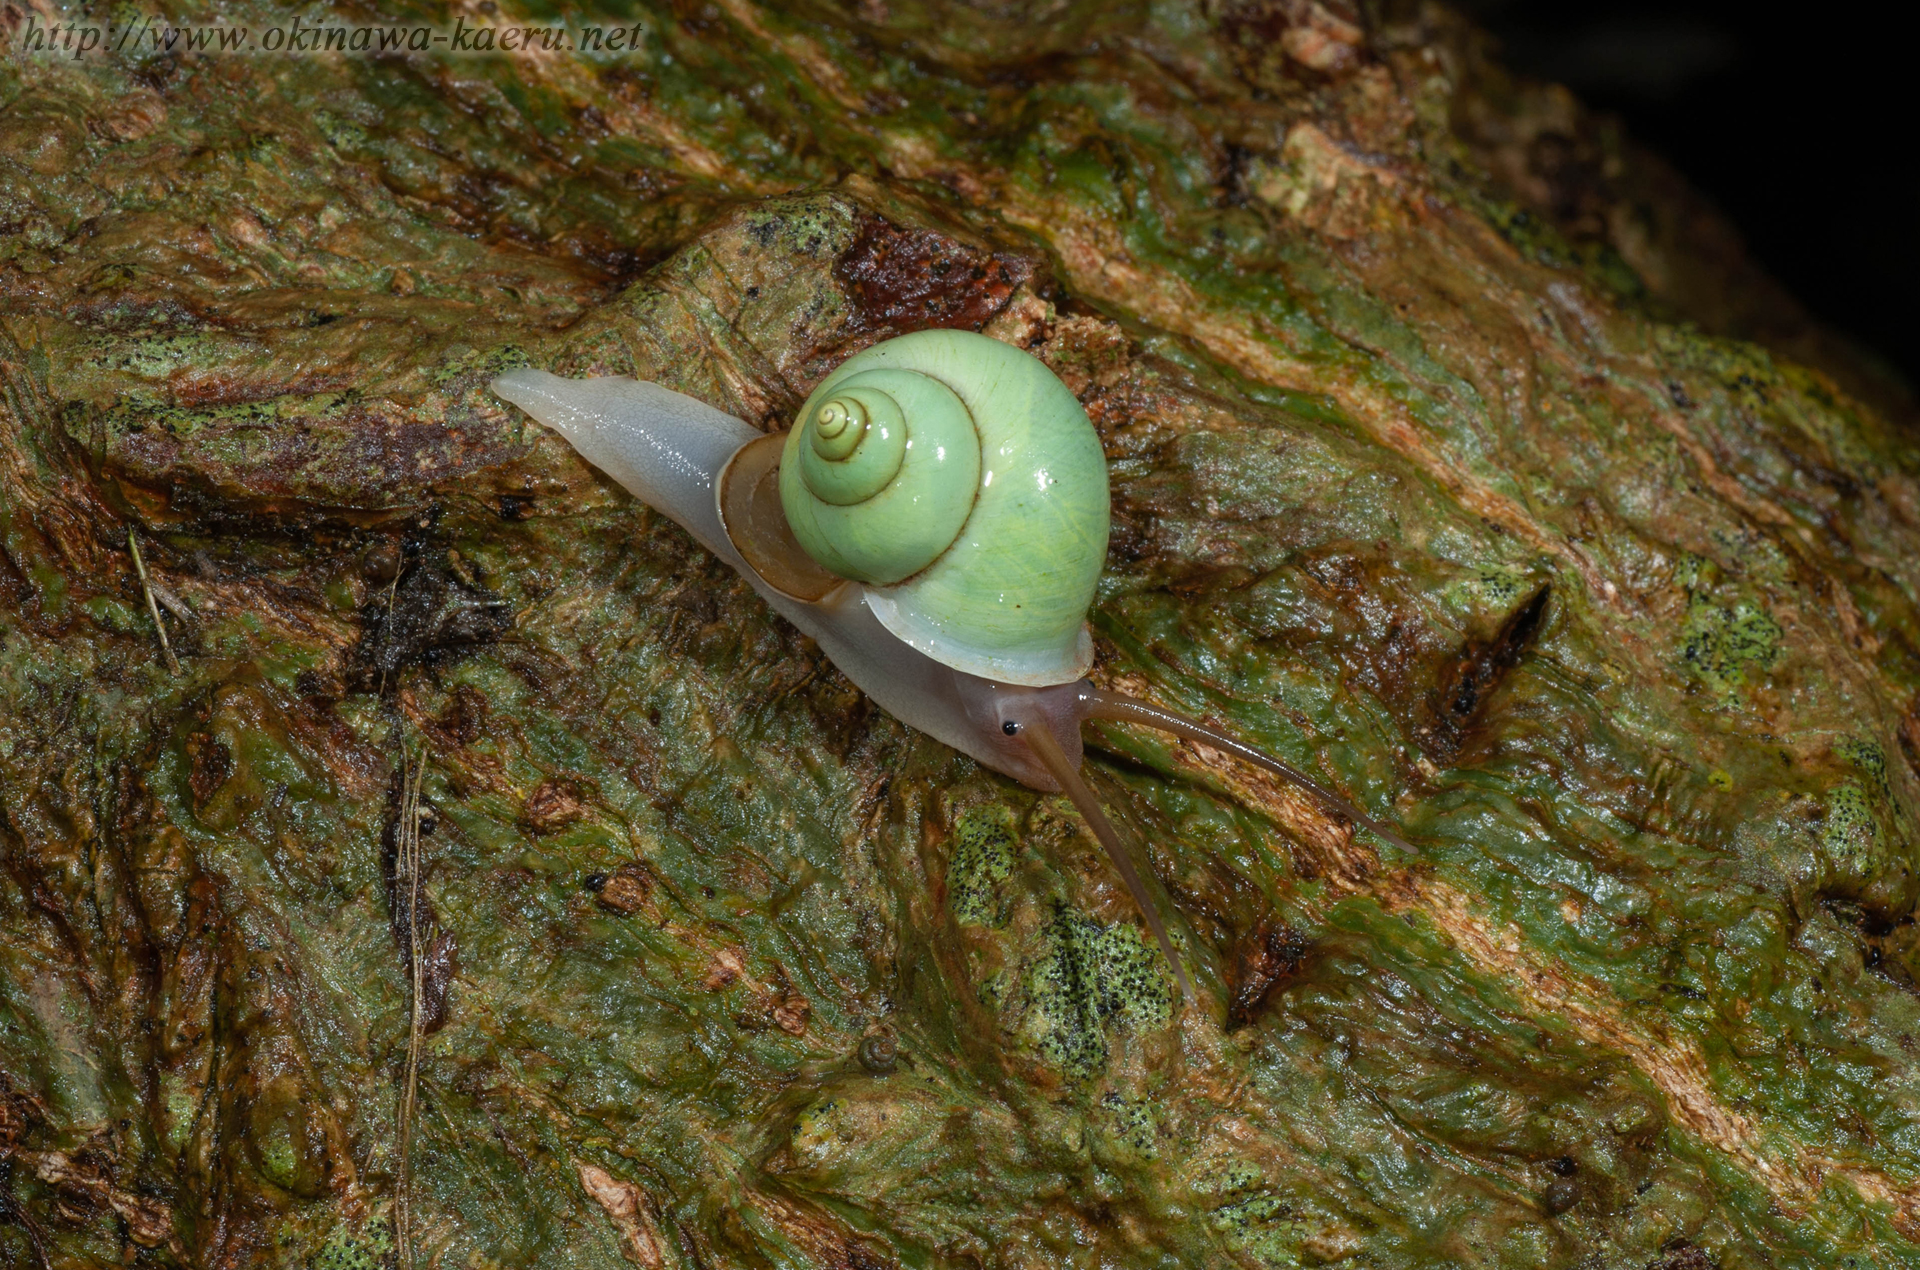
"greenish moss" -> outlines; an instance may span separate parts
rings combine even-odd
[[[1110,1092],[1101,1099],[1101,1107],[1108,1118],[1112,1141],[1139,1160],[1152,1160],[1159,1156],[1158,1130],[1159,1122],[1154,1106],[1149,1101],[1128,1099],[1117,1092]]]
[[[251,1142],[260,1162],[263,1174],[277,1185],[292,1190],[300,1177],[301,1157],[293,1138],[292,1127],[285,1120],[276,1119],[254,1132]]]
[[[1772,355],[1759,345],[1737,340],[1709,337],[1690,323],[1657,326],[1653,333],[1661,350],[1678,363],[1705,373],[1734,398],[1743,409],[1757,410],[1767,406],[1780,385],[1780,377]]]
[[[855,221],[848,204],[835,200],[805,199],[782,199],[749,210],[743,220],[746,236],[755,248],[831,260],[846,248],[852,234]]]
[[[1483,622],[1492,615],[1505,616],[1539,583],[1517,568],[1494,567],[1475,570],[1448,583],[1442,594],[1447,609],[1458,619],[1469,624]]]
[[[232,370],[245,363],[265,361],[265,351],[262,346],[214,333],[182,331],[150,332],[134,339],[98,339],[91,361],[99,369],[120,371],[143,378],[156,379],[185,368],[200,368]]]
[[[956,921],[962,925],[998,927],[1005,925],[1008,907],[1001,886],[1011,877],[1016,847],[1011,814],[1005,807],[997,806],[967,810],[956,823],[947,876],[948,903]]]
[[[977,998],[983,1004],[991,1008],[998,1009],[1005,1001],[1013,978],[1005,969],[996,971],[980,981],[976,989]]]
[[[101,628],[119,633],[128,633],[143,626],[151,630],[151,617],[144,613],[137,614],[132,606],[108,597],[92,597],[80,606]]]
[[[1637,303],[1646,300],[1647,288],[1636,272],[1610,243],[1590,241],[1573,243],[1544,214],[1503,199],[1487,196],[1483,193],[1462,191],[1496,232],[1526,259],[1548,267],[1578,269],[1622,301]]]
[[[123,437],[137,436],[156,428],[172,439],[190,439],[203,432],[241,432],[251,429],[271,429],[282,425],[282,406],[306,407],[312,399],[302,397],[281,401],[250,402],[201,410],[182,407],[158,407],[144,403],[118,403],[102,412],[99,419],[110,446]],[[72,429],[73,438],[82,441],[88,440],[88,430]]]
[[[1273,1194],[1258,1194],[1214,1210],[1209,1217],[1209,1223],[1232,1249],[1273,1270],[1293,1270],[1301,1265],[1300,1242],[1307,1229],[1294,1219],[1292,1206]]]
[[[1703,593],[1690,592],[1681,637],[1681,657],[1688,670],[1717,695],[1725,696],[1750,683],[1749,674],[1765,671],[1774,664],[1783,630],[1760,605],[1743,600],[1724,607]]]
[[[1475,1267],[1667,1266],[1682,1236],[1729,1268],[1913,1262],[1912,1001],[1908,782],[1885,729],[1920,692],[1915,606],[1884,565],[1920,553],[1913,528],[1881,504],[1915,475],[1909,447],[1835,378],[1615,303],[1636,288],[1592,224],[1673,225],[1623,150],[1572,226],[1547,206],[1483,205],[1460,120],[1521,140],[1583,119],[1563,97],[1547,120],[1485,96],[1456,20],[1364,22],[1365,56],[1303,75],[1259,5],[1075,0],[1042,21],[1007,4],[673,5],[637,0],[645,47],[599,75],[557,59],[274,59],[0,62],[0,255],[15,274],[0,350],[0,1110],[34,1152],[87,1144],[123,1189],[168,1203],[184,1241],[212,1237],[247,1264],[373,1270],[392,1242],[338,1206],[391,1203],[410,1010],[388,866],[403,755],[423,757],[432,982],[454,985],[422,1053],[410,1199],[424,1267],[618,1266],[635,1247],[579,1176],[593,1160],[642,1193],[669,1262],[723,1269],[818,1264]],[[1014,785],[886,718],[722,564],[485,391],[502,368],[642,376],[774,429],[850,351],[924,326],[987,327],[1030,343],[1086,403],[1107,447],[1116,532],[1092,621],[1102,678],[1253,735],[1403,827],[1412,858],[1331,831],[1245,767],[1120,726],[1088,730],[1116,815],[1136,814],[1199,993],[1174,1015],[1169,970],[1123,900],[1095,921],[1079,897],[1113,880],[1066,811],[1029,835]],[[497,641],[435,643],[370,681],[363,673],[384,585],[365,566],[396,545],[418,566],[461,555],[515,614]],[[1478,692],[1460,764],[1433,768],[1405,746],[1463,648],[1550,581],[1554,626]],[[117,1222],[69,1223],[29,1168],[13,1196],[60,1266],[118,1262]],[[123,553],[129,523],[154,544],[147,563],[192,612],[168,672]],[[1808,620],[1828,584],[1849,588],[1879,655]],[[1545,1165],[1577,1159],[1578,1206],[1550,1213]],[[578,822],[538,814],[547,781],[592,793]],[[1334,144],[1289,167],[1281,138],[1309,125]],[[1640,241],[1632,258],[1684,281],[1672,244]],[[886,1075],[857,1060],[878,1027],[899,1042]],[[209,17],[260,24],[273,6],[209,0]],[[33,1256],[16,1222],[0,1225],[0,1264]]]
[[[454,349],[439,363],[426,372],[426,382],[443,389],[463,385],[482,385],[501,374],[530,365],[533,359],[524,348],[512,343],[482,350]]]
[[[357,151],[365,147],[369,138],[365,128],[333,111],[319,110],[314,113],[313,118],[316,128],[332,147],[343,152]]]
[[[369,1221],[358,1229],[344,1224],[335,1228],[326,1241],[307,1261],[308,1270],[387,1270],[394,1245],[390,1228],[385,1221]]]
[[[1881,830],[1865,790],[1857,781],[1847,780],[1829,791],[1821,833],[1821,841],[1831,859],[1840,864],[1857,865],[1871,858],[1879,847]]]
[[[1174,991],[1158,949],[1131,924],[1103,925],[1061,904],[1043,932],[1047,949],[1029,970],[1026,983],[1030,1009],[1024,1028],[1036,1052],[1046,1063],[1076,1082],[1090,1080],[1106,1068],[1109,1057],[1108,1031],[1113,1028],[1146,1027],[1162,1024],[1170,1017]]]
[[[1878,798],[1885,801],[1890,795],[1885,750],[1878,742],[1848,737],[1835,742],[1834,752],[1857,770],[1867,782],[1867,788]]]
[[[1519,600],[1529,580],[1524,575],[1512,570],[1496,569],[1482,572],[1470,580],[1469,586],[1488,606],[1496,609],[1508,607]]]
[[[1252,1190],[1262,1185],[1265,1179],[1262,1169],[1253,1161],[1242,1159],[1230,1159],[1205,1172],[1195,1181],[1193,1189],[1199,1194],[1214,1197],[1226,1197]]]
[[[827,1154],[841,1140],[843,1128],[840,1122],[841,1101],[834,1099],[826,1099],[807,1108],[797,1116],[789,1138],[789,1143],[797,1159],[803,1162]]]
[[[177,1153],[184,1148],[188,1140],[199,1105],[198,1092],[190,1087],[182,1076],[172,1071],[162,1071],[160,1089],[166,1112],[165,1123],[167,1131],[164,1139],[170,1149]]]

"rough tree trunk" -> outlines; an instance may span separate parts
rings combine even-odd
[[[1903,390],[1804,320],[1685,188],[1559,91],[1509,82],[1443,9],[1288,0],[796,4],[641,7],[641,51],[621,58],[126,55],[0,60],[0,1264],[372,1267],[395,1249],[403,1137],[410,1141],[409,1234],[422,1267],[1814,1267],[1920,1265],[1920,1103],[1914,690],[1920,681],[1920,467]],[[1212,752],[1104,730],[1092,767],[1171,900],[1201,998],[1180,1011],[1131,905],[1074,815],[883,716],[719,564],[483,390],[508,365],[653,377],[772,427],[845,355],[893,332],[978,327],[1043,356],[1085,401],[1111,456],[1116,532],[1094,620],[1102,678],[1229,725],[1404,825],[1418,852],[1392,853]],[[340,7],[331,20],[521,21],[490,2],[437,14]],[[421,980],[414,1111],[405,1127],[412,962]],[[225,21],[262,27],[274,12],[221,2]],[[407,862],[417,848],[424,899],[409,921]]]

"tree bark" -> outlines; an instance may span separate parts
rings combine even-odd
[[[1694,194],[1561,90],[1509,80],[1471,29],[1435,6],[1320,1],[717,4],[639,7],[635,52],[376,56],[30,51],[21,33],[61,15],[11,10],[13,56],[0,64],[0,1220],[7,1266],[1173,1266],[1827,1267],[1920,1261],[1920,948],[1914,807],[1920,798],[1920,465],[1907,390],[1804,317]],[[1115,726],[1090,730],[1092,775],[1162,887],[1198,993],[1182,1005],[1127,896],[1070,806],[996,776],[882,714],[730,572],[485,389],[508,366],[653,378],[772,429],[846,356],[890,335],[935,326],[977,328],[1043,357],[1085,403],[1110,457],[1115,533],[1095,612],[1099,680],[1228,726],[1405,828],[1407,855],[1222,755]],[[493,32],[542,21],[487,4],[402,19]],[[208,11],[258,38],[292,14],[224,1]],[[396,20],[343,4],[321,26]]]

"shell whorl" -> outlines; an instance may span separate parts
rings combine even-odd
[[[1097,436],[1075,397],[1042,362],[1015,348],[970,332],[934,330],[888,340],[848,360],[813,392],[784,444],[778,480],[781,505],[800,548],[831,574],[865,583],[868,608],[894,635],[935,660],[985,678],[1035,686],[1073,681],[1090,669],[1093,648],[1084,622],[1105,557],[1109,510],[1106,465]]]
[[[915,371],[883,368],[854,373],[838,380],[831,392],[809,400],[782,456],[781,494],[788,520],[804,550],[832,573],[876,586],[899,583],[929,566],[955,541],[971,513],[980,477],[980,438],[966,403],[946,384]]]
[[[840,506],[858,504],[881,492],[898,474],[906,456],[907,432],[904,414],[896,399],[872,386],[843,385],[836,395],[820,406],[802,425],[805,435],[798,451],[803,479],[811,494],[829,504]]]
[[[900,474],[900,463],[906,462],[906,417],[895,400],[878,388],[841,383],[841,390],[806,419],[801,458],[801,477],[814,498],[843,508],[871,499]]]

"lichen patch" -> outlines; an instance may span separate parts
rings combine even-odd
[[[1061,904],[1043,931],[1044,951],[1026,970],[1026,1011],[1018,1030],[1027,1046],[1047,1065],[1075,1083],[1091,1080],[1108,1067],[1110,1033],[1122,1029],[1140,1029],[1162,1025],[1172,1016],[1173,990],[1162,958],[1153,942],[1130,924],[1105,925]]]
[[[963,926],[1001,927],[1007,923],[1008,907],[1003,886],[1012,875],[1016,847],[1011,814],[1005,807],[975,808],[963,813],[955,825],[947,877],[948,904],[956,922]]]

